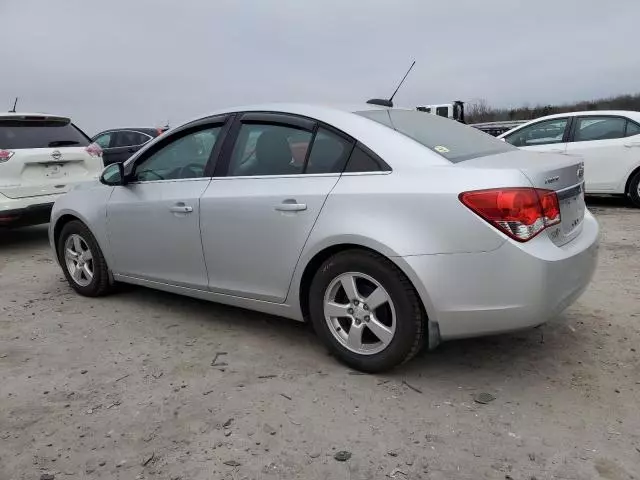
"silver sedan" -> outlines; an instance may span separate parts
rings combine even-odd
[[[70,285],[83,296],[107,295],[117,282],[130,283],[314,323],[318,336],[337,357],[353,368],[371,372],[384,370],[411,359],[425,344],[432,348],[444,340],[518,330],[545,323],[572,303],[586,288],[596,267],[598,226],[584,204],[583,166],[579,161],[560,155],[524,152],[472,128],[422,112],[365,105],[352,108],[333,108],[309,105],[270,105],[225,110],[187,123],[150,142],[125,163],[107,166],[99,182],[74,189],[54,204],[49,239]]]

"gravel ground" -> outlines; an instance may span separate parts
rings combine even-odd
[[[386,375],[358,375],[330,358],[307,326],[281,319],[135,287],[108,298],[90,300],[74,294],[51,258],[44,227],[0,233],[0,480],[54,478],[203,480],[208,479],[417,479],[640,479],[640,364],[638,360],[640,309],[640,212],[612,200],[591,205],[603,227],[599,271],[587,293],[560,318],[535,331],[445,344]],[[485,391],[496,398],[486,404],[475,403],[474,397]],[[351,452],[349,460],[340,462],[334,458],[339,451]]]

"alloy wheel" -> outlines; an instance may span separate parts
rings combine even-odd
[[[72,234],[66,239],[64,250],[64,256],[67,269],[74,282],[83,287],[87,286],[92,282],[94,274],[94,268],[93,255],[89,246],[85,240],[79,234]]]
[[[379,353],[388,347],[394,337],[396,328],[396,311],[391,297],[381,284],[368,275],[356,272],[348,272],[340,275],[333,280],[326,289],[323,303],[325,320],[332,334],[341,345],[355,353],[365,355],[371,355]]]

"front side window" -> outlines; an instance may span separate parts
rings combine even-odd
[[[233,176],[288,175],[303,173],[307,153],[313,133],[289,126],[255,123],[243,123],[240,129],[232,155],[228,175]]]
[[[562,118],[543,121],[524,127],[505,137],[505,141],[517,147],[523,147],[562,143],[568,123],[568,118]]]
[[[388,127],[412,139],[451,162],[455,163],[483,156],[502,153],[514,150],[513,147],[475,128],[447,119],[413,110],[387,109],[381,109],[356,112],[355,113]]]
[[[604,140],[621,138],[625,136],[626,119],[618,117],[580,117],[578,121],[575,132],[574,138],[574,142]]]
[[[222,128],[222,125],[190,133],[177,139],[151,154],[136,165],[133,176],[134,180],[139,182],[163,180],[171,180],[203,177],[205,169]]]
[[[101,135],[95,139],[94,143],[98,144],[102,149],[110,148],[109,147],[113,134],[111,133],[106,133],[102,135]]]

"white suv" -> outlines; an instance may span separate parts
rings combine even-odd
[[[584,162],[585,193],[590,194],[615,194],[628,196],[635,206],[640,207],[640,112],[628,111],[584,111],[558,114],[542,117],[517,127],[497,137],[515,146],[527,150],[558,153],[582,158]]]
[[[92,143],[88,136],[78,128],[66,117],[44,114],[0,113],[0,228],[33,225],[48,222],[53,203],[61,195],[67,192],[77,184],[97,179],[103,167],[102,152],[99,146]]]

